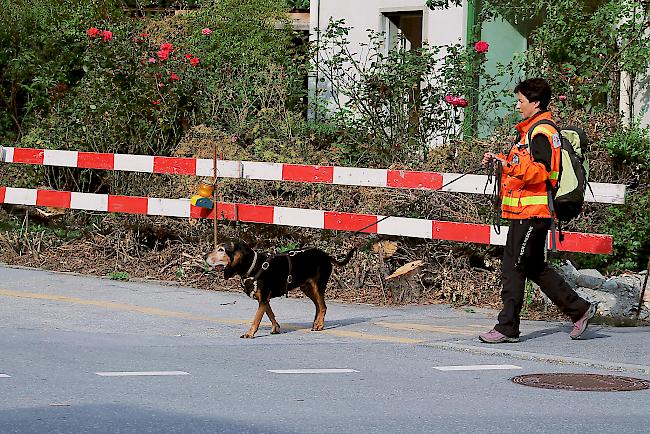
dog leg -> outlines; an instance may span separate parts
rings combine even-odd
[[[240,337],[243,338],[247,338],[252,339],[259,328],[262,318],[265,312],[267,312],[267,306],[269,306],[267,301],[264,302],[260,301],[252,323],[250,328],[245,334]]]
[[[301,290],[311,299],[315,306],[316,310],[314,319],[311,331],[319,331],[323,329],[324,325],[324,319],[326,311],[326,307],[324,299],[324,294],[319,293],[317,285],[311,279],[302,286],[301,285]]]
[[[280,326],[278,322],[277,322],[274,314],[271,308],[270,303],[266,303],[266,312],[267,316],[271,322],[272,324],[272,329],[271,334],[279,334],[280,332]]]
[[[313,330],[315,331],[319,331],[323,330],[324,326],[324,320],[326,313],[327,309],[325,301],[324,292],[324,288],[322,292],[314,283],[314,291],[316,295],[317,299],[317,305],[318,307],[316,312],[316,316],[314,321]]]

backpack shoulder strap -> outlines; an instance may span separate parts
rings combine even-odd
[[[527,133],[528,135],[528,143],[531,143],[533,133],[538,126],[544,125],[548,125],[552,127],[555,131],[559,133],[559,128],[556,123],[551,120],[547,119],[541,119],[533,124],[529,129]]]

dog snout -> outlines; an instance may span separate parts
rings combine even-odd
[[[222,248],[221,250],[217,249],[209,253],[205,256],[205,261],[208,265],[212,267],[225,266],[229,264],[229,259],[227,253],[226,255]]]

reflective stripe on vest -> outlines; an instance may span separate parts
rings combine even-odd
[[[513,207],[535,205],[548,205],[548,198],[546,195],[540,196],[526,196],[520,197],[504,196],[502,200],[503,205]]]

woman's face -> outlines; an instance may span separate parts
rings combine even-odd
[[[530,102],[521,92],[518,92],[516,96],[517,98],[517,102],[516,107],[518,111],[524,119],[529,117],[540,111],[539,108],[539,101],[534,102]]]

